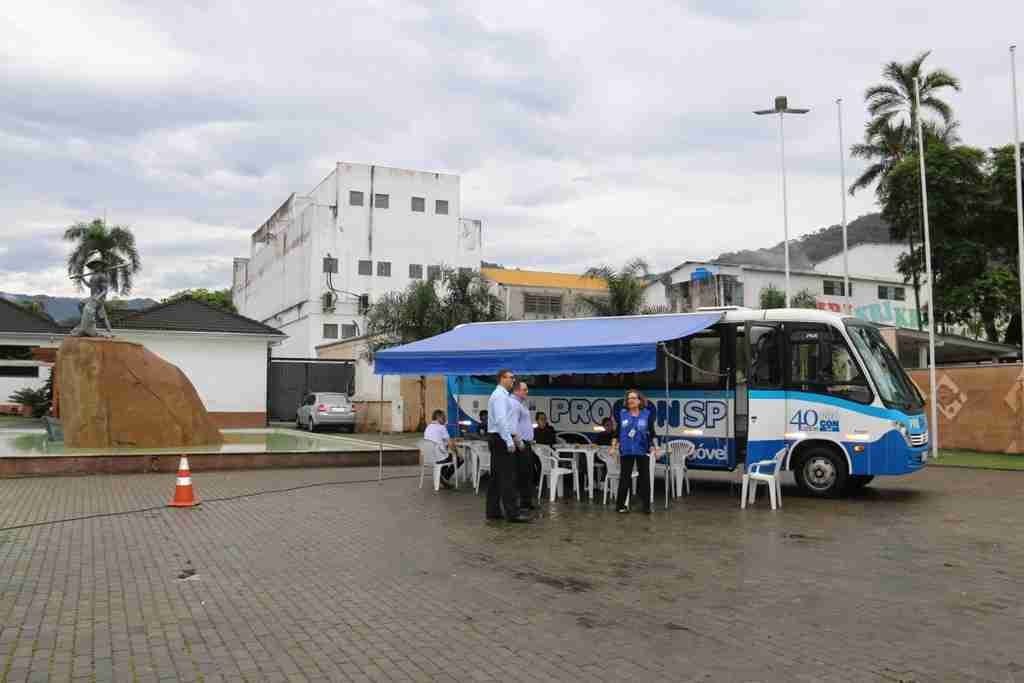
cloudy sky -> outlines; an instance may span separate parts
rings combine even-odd
[[[1012,138],[1008,44],[1024,40],[1024,4],[1016,0],[962,4],[948,10],[934,2],[681,0],[677,2],[404,2],[396,0],[266,3],[204,1],[111,3],[13,0],[0,18],[0,291],[68,294],[60,233],[68,224],[101,216],[134,228],[146,267],[135,293],[157,297],[185,287],[228,286],[232,257],[247,255],[249,234],[293,191],[309,191],[339,159],[462,174],[463,215],[484,219],[486,258],[510,265],[577,272],[592,264],[643,256],[657,269],[730,250],[771,245],[782,237],[777,127],[772,119],[751,115],[781,93],[813,112],[787,124],[791,227],[794,236],[840,221],[836,97],[844,98],[847,141],[859,137],[865,120],[861,97],[888,59],[906,60],[922,49],[933,49],[930,65],[948,68],[961,78],[964,92],[953,97],[965,141],[982,147],[1006,143]],[[874,208],[867,192],[848,203],[851,218]]]

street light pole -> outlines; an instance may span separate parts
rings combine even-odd
[[[755,110],[756,115],[778,114],[779,118],[783,204],[784,232],[785,280],[785,307],[788,308],[790,304],[790,262],[788,216],[788,202],[785,157],[785,142],[783,118],[785,114],[805,114],[811,110],[804,108],[789,108],[787,97],[779,96],[775,98],[773,109]]]
[[[930,232],[926,186],[925,149],[922,128],[922,117],[917,115],[917,135],[921,185],[925,259],[928,285],[928,299],[927,303],[928,315],[930,409],[930,431],[932,458],[938,458],[937,382],[936,377],[934,298],[934,280],[931,263]],[[920,114],[920,79],[914,79],[916,111]]]
[[[1022,361],[1024,361],[1024,207],[1022,207],[1022,189],[1021,166],[1021,148],[1019,124],[1017,85],[1015,61],[1016,45],[1010,45],[1013,106],[1014,147],[1017,221],[1018,235],[1018,271],[1021,297],[1022,355]]]
[[[843,136],[842,105],[842,97],[836,100],[837,107],[841,179],[841,202],[842,210],[841,217],[843,249],[844,291],[849,309],[852,310],[852,295],[849,277],[846,199],[845,172],[845,154]]]

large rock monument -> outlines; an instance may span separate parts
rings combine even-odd
[[[65,339],[58,352],[56,381],[60,394],[60,409],[65,445],[72,448],[137,447],[168,448],[222,444],[224,438],[211,420],[193,385],[180,369],[136,343],[104,337],[75,336]]]

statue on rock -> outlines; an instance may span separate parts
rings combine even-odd
[[[112,337],[113,333],[106,311],[105,303],[110,287],[110,281],[107,273],[113,270],[126,267],[130,264],[122,263],[107,267],[106,263],[101,259],[96,259],[89,262],[86,266],[90,272],[77,276],[73,276],[72,279],[83,279],[88,286],[90,295],[84,303],[79,324],[70,331],[69,336],[88,337]],[[101,321],[105,327],[105,331],[97,328],[97,321]]]

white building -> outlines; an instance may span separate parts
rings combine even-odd
[[[812,295],[819,309],[847,313],[866,320],[911,329],[918,329],[918,316],[915,307],[913,288],[898,277],[884,277],[884,265],[878,265],[876,270],[883,275],[864,275],[853,266],[860,263],[863,254],[865,268],[870,266],[872,257],[878,257],[875,247],[884,246],[871,244],[850,249],[850,270],[851,298],[845,296],[841,260],[838,270],[832,266],[833,258],[821,263],[813,270],[791,270],[791,297],[805,290]],[[674,311],[692,310],[702,306],[721,306],[734,305],[758,308],[762,290],[772,286],[783,292],[785,288],[785,272],[783,268],[753,265],[711,263],[703,261],[688,261],[667,272],[648,286],[645,293],[645,304],[655,306],[665,306]],[[925,306],[926,289],[922,289],[921,307]]]
[[[849,272],[864,277],[890,281],[894,280],[903,281],[897,266],[899,258],[907,252],[906,245],[895,243],[862,243],[848,249],[848,262]],[[828,274],[843,273],[844,265],[844,255],[840,252],[813,265],[813,270]]]
[[[140,344],[180,369],[192,383],[214,423],[220,428],[262,427],[266,425],[268,397],[267,372],[269,349],[283,341],[284,333],[257,322],[189,299],[184,299],[114,316],[111,322],[117,338]],[[56,350],[70,330],[29,311],[0,298],[0,346],[23,347]],[[1,390],[10,392],[22,387],[39,388],[50,374],[52,363],[32,361],[28,362],[2,361],[0,365]],[[0,403],[7,403],[7,393],[0,397]],[[28,366],[35,372],[24,372]]]
[[[307,195],[291,195],[252,235],[250,257],[234,259],[233,300],[241,314],[286,332],[288,340],[274,351],[274,356],[315,358],[318,345],[361,335],[365,330],[365,307],[384,294],[404,289],[413,280],[422,279],[440,267],[480,268],[482,232],[481,222],[461,218],[460,177],[454,175],[339,162],[331,173]]]

